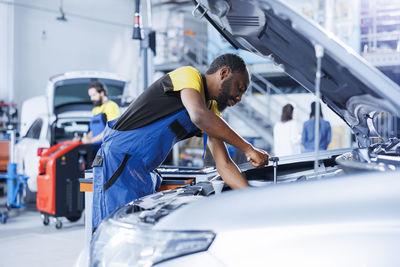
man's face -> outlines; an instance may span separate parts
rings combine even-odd
[[[104,94],[101,92],[100,94],[95,88],[91,88],[88,90],[88,94],[94,106],[101,106],[99,105],[103,104],[103,100]]]
[[[221,113],[227,106],[232,106],[241,101],[242,96],[246,91],[249,85],[249,79],[247,71],[246,73],[230,73],[223,81],[222,79],[221,88],[219,94],[216,100],[217,102],[218,109]]]

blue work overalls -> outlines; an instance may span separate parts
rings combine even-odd
[[[93,116],[92,117],[89,124],[89,127],[92,132],[92,137],[94,137],[100,134],[104,131],[106,125],[105,124],[103,121],[103,117],[102,119],[103,114],[101,111],[100,113]],[[99,142],[93,143],[92,144],[92,155],[95,156],[100,147],[102,142],[100,140]]]
[[[89,124],[89,127],[92,132],[92,137],[94,137],[100,134],[104,131],[106,125],[105,124],[102,119],[103,113],[100,112],[100,113],[93,116],[92,117]],[[101,144],[101,142],[98,142],[94,144]]]
[[[94,230],[102,220],[113,212],[120,206],[130,202],[138,198],[155,192],[161,184],[161,177],[153,171],[162,163],[175,143],[179,141],[195,135],[199,130],[191,121],[186,109],[184,109],[143,127],[137,129],[125,131],[120,131],[111,129],[117,120],[108,122],[104,133],[102,145],[98,152],[93,164],[94,177],[93,186],[93,215],[92,226]]]

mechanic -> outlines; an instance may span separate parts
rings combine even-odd
[[[106,123],[109,121],[113,120],[120,116],[119,106],[114,101],[108,100],[107,95],[107,89],[106,85],[100,82],[96,81],[89,85],[88,94],[94,106],[92,110],[93,115],[90,121],[89,126],[90,130],[87,135],[83,136],[82,138],[78,137],[74,138],[74,141],[81,141],[85,144],[92,144],[93,150],[93,155],[96,154],[98,149],[100,148]]]
[[[93,215],[92,225],[95,230],[101,220],[110,214],[120,206],[138,198],[155,192],[161,184],[161,177],[154,171],[163,161],[175,143],[196,135],[200,135],[204,132],[204,143],[208,141],[208,145],[216,163],[216,167],[223,180],[233,189],[249,187],[248,183],[237,166],[230,158],[224,142],[228,143],[242,150],[254,167],[260,167],[268,164],[268,153],[260,149],[254,147],[235,132],[222,118],[220,113],[228,106],[232,106],[239,102],[249,85],[249,73],[242,58],[234,54],[225,54],[215,58],[204,76],[197,69],[188,66],[179,68],[165,75],[156,81],[135,100],[118,120],[108,122],[105,131],[102,145],[93,163],[94,176]]]

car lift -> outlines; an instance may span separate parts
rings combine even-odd
[[[5,205],[6,211],[0,211],[0,220],[4,225],[7,221],[8,217],[8,212],[13,208],[22,208],[26,207],[21,203],[22,194],[28,178],[27,176],[16,173],[17,167],[17,163],[16,165],[14,155],[15,143],[16,135],[15,130],[10,124],[7,131],[10,136],[9,151],[9,161],[7,165],[7,173],[3,174],[0,174],[0,179],[6,179],[7,189],[7,201]]]

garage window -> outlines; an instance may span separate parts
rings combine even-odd
[[[39,139],[41,130],[42,129],[43,121],[43,120],[39,118],[40,119],[35,120],[32,125],[27,132],[26,137],[35,139]]]

